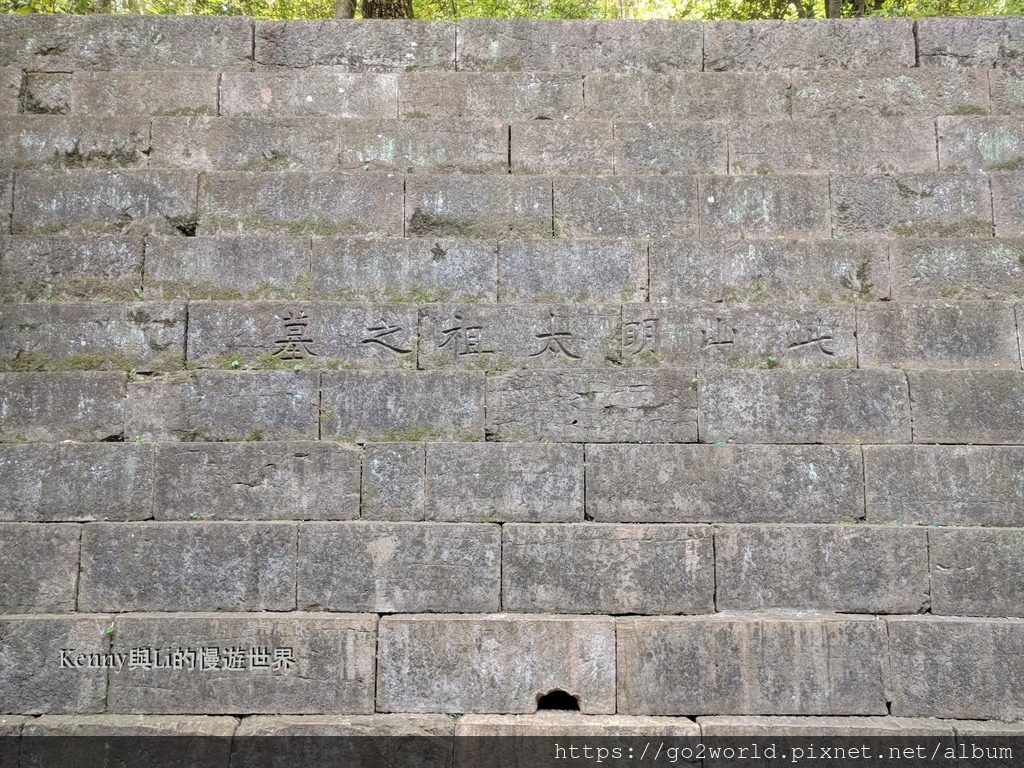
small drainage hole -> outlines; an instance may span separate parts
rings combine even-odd
[[[538,698],[538,702],[537,707],[538,711],[545,710],[580,711],[579,704],[576,697],[571,695],[564,691],[556,689]]]

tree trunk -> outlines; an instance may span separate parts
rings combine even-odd
[[[337,0],[334,12],[334,18],[339,19],[350,19],[354,18],[355,8],[355,4],[353,0]]]
[[[840,18],[841,14],[842,0],[826,0],[826,18]]]
[[[412,0],[362,0],[362,18],[391,19],[413,19],[413,13]]]

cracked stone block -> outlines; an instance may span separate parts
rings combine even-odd
[[[921,66],[1004,68],[1021,64],[1024,59],[1024,20],[1010,16],[1001,18],[930,18],[917,20],[918,52]]]
[[[232,72],[221,75],[220,96],[220,116],[230,116],[377,118],[393,118],[398,116],[398,78],[393,74],[352,73],[323,69],[299,69],[280,74],[264,71],[254,73]]]
[[[67,372],[34,372],[0,373],[0,442],[57,442],[68,440],[79,442],[119,441],[124,438],[126,381],[124,372],[71,371]]]
[[[1024,617],[1024,585],[1008,574],[1020,573],[1023,565],[1021,553],[1024,549],[1024,530],[995,528],[928,528],[929,557],[931,564],[931,614],[970,616]]]
[[[72,523],[30,524],[0,522],[0,611],[10,614],[45,613],[69,613],[76,611],[79,548],[82,526]]]

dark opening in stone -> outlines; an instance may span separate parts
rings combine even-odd
[[[580,711],[579,703],[575,697],[562,690],[556,689],[538,698],[538,711],[547,710]]]

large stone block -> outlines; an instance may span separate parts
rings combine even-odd
[[[576,371],[524,371],[489,377],[487,381],[487,434],[496,441],[610,442],[695,442],[697,438],[696,394],[691,370],[628,370],[624,371],[580,370]]]
[[[187,72],[179,71],[99,72],[77,71],[72,75],[71,98],[71,109],[74,115],[101,116],[147,115],[218,115],[218,83],[220,77],[233,77],[229,74],[221,75],[216,72]]]
[[[693,176],[659,177],[632,176],[611,178],[591,178],[555,177],[553,181],[554,236],[573,239],[588,238],[628,238],[695,237],[698,231],[697,206],[697,183]]]
[[[45,237],[13,237],[0,235],[0,270],[5,277],[0,283],[0,301],[7,302],[27,301],[101,299],[122,300],[136,298],[142,286],[144,240],[140,238],[110,237],[89,238]],[[4,175],[0,173],[0,186]],[[0,222],[7,221],[0,215]]]
[[[939,169],[944,170],[954,170],[975,172],[1024,169],[1024,130],[1019,119],[1003,117],[972,117],[940,117],[936,122],[938,137]]]
[[[717,21],[704,26],[704,71],[795,69],[866,69],[882,60],[890,67],[915,67],[915,40],[912,20],[892,18],[860,19],[798,20],[792,24],[774,20],[749,22]]]
[[[425,519],[425,443],[371,443],[364,446],[362,456],[361,497],[360,518],[367,520],[400,521],[416,521]]]
[[[730,164],[730,148],[726,126],[716,123],[692,123],[673,120],[642,122],[618,122],[614,123],[615,147],[615,173],[620,174],[663,174],[728,173]]]
[[[634,240],[600,241],[561,240],[549,243],[504,241],[498,243],[498,298],[501,302],[568,301],[580,303],[614,302],[646,299],[647,281],[647,249],[644,243]]]
[[[161,445],[156,450],[154,517],[159,520],[216,519],[225,520],[339,519],[352,520],[359,516],[360,494],[360,454],[349,446],[318,442],[306,442],[187,445]]]
[[[939,298],[990,299],[1024,297],[1024,240],[1018,239],[909,239],[892,241],[889,249],[892,274],[892,299],[897,300],[909,300]]]
[[[1024,656],[1024,621],[1016,619],[938,618],[923,617],[891,617],[885,619],[889,643],[891,714],[897,716],[967,719],[1019,719],[1024,713],[1024,672],[1020,669]]]
[[[855,520],[864,514],[860,449],[850,446],[637,445],[593,445],[587,447],[587,515],[600,522],[808,522],[834,522]]]
[[[857,311],[858,359],[861,368],[949,368],[1020,369],[1020,355],[1017,346],[1016,324],[1011,306],[993,302],[971,302],[916,304],[879,302],[859,305]]]
[[[582,116],[584,109],[583,75],[574,74],[530,72],[514,73],[487,73],[461,72],[452,74],[427,73],[402,75],[398,83],[398,116],[405,118],[485,118],[502,120],[567,119]]]
[[[148,614],[119,616],[116,620],[111,652],[127,662],[122,671],[111,674],[107,698],[108,713],[163,714],[246,714],[269,713],[298,714],[373,713],[376,615],[334,615],[292,612],[285,614]],[[144,653],[132,657],[132,649],[143,649]]]
[[[148,519],[153,516],[154,459],[152,446],[127,443],[99,444],[56,443],[0,446],[0,484],[8,490],[0,499],[0,520],[32,522],[65,521],[85,522],[103,519],[126,521]]]
[[[501,589],[501,530],[500,526],[451,523],[401,523],[356,521],[343,523],[305,523],[300,526],[297,579],[297,602],[300,610],[323,610],[349,612],[369,611],[384,613],[449,612],[480,613],[499,610]]]
[[[110,646],[108,629],[112,617],[83,614],[72,616],[29,616],[8,614],[0,617],[0,645],[3,649],[4,662],[0,667],[0,712],[29,714],[66,713],[82,714],[103,712],[106,706],[107,668],[103,663]]]
[[[21,69],[10,67],[1,67],[0,72],[0,115],[13,115],[19,112],[21,104],[21,94],[24,75]]]
[[[715,558],[711,526],[661,525],[552,524],[510,523],[502,527],[502,609],[515,612],[643,614],[713,613],[715,609]]]
[[[57,373],[0,373],[0,442],[60,442],[66,440],[93,442],[123,439],[125,423],[125,374],[88,371],[74,371]]]
[[[495,243],[471,240],[383,238],[371,239],[313,238],[313,293],[319,298],[362,301],[437,302],[457,300],[494,301],[497,296],[497,248]]]
[[[994,212],[995,232],[998,237],[1024,237],[1024,173],[1007,173],[991,175],[992,204]]]
[[[612,714],[615,710],[615,624],[611,618],[491,614],[487,615],[389,616],[381,619],[378,643],[377,710],[397,712],[535,713],[539,698],[554,690],[562,690],[576,697],[581,711],[586,714]]]
[[[0,22],[0,66],[15,66],[32,71],[69,72],[83,70],[159,70],[192,69],[219,71],[224,70],[248,70],[252,65],[252,20],[244,17],[178,16],[103,14],[64,17],[31,14],[27,15],[5,15]]]
[[[417,308],[410,304],[357,304],[325,302],[190,302],[188,352],[190,367],[273,368],[292,368],[297,365],[306,368],[395,368],[415,365],[417,345]]]
[[[149,121],[145,119],[121,118],[90,118],[41,115],[19,115],[0,119],[0,167],[22,169],[62,168],[69,169],[92,168],[136,168],[146,166],[150,146]]]
[[[886,715],[886,693],[884,679],[886,670],[885,627],[873,617],[842,617],[831,615],[773,616],[728,613],[710,617],[663,617],[644,619],[621,619],[617,621],[618,711],[622,714],[688,715],[713,714],[812,715]]]
[[[449,237],[502,239],[515,238],[550,238],[552,234],[552,204],[551,183],[549,179],[503,176],[475,176],[445,175],[441,176],[411,177],[406,181],[405,218],[406,235],[410,237],[439,238]]]
[[[180,369],[184,365],[186,308],[184,303],[150,301],[126,303],[59,303],[11,304],[0,307],[0,370],[15,371],[67,370],[131,370],[144,371]]]
[[[911,416],[906,377],[902,371],[724,371],[710,370],[699,374],[699,422],[702,442],[811,443],[892,443],[911,442]]]
[[[928,530],[929,555],[931,570],[931,613],[940,615],[1024,617],[1024,584],[1014,576],[1024,570],[1024,529],[980,528],[934,528]]]
[[[462,19],[458,25],[458,70],[509,71],[576,72],[587,74],[595,72],[701,71],[703,34],[700,24],[693,22],[612,20],[494,19]]]
[[[19,111],[30,114],[63,115],[71,110],[72,82],[72,73],[26,72],[20,94]]]
[[[357,235],[373,237],[402,235],[403,180],[391,174],[378,174],[359,176],[337,172],[290,173],[284,172],[224,172],[205,175],[199,194],[199,234]]]
[[[966,175],[917,173],[892,175],[835,175],[830,178],[830,194],[832,209],[832,224],[835,236],[893,235],[900,237],[937,237],[978,236],[991,237],[993,233],[992,201],[987,178],[980,175]]]
[[[990,111],[988,79],[983,69],[936,70],[872,68],[868,70],[793,72],[793,117],[810,118],[862,115],[876,117],[916,116],[933,118],[942,115],[971,114],[986,114]]]
[[[253,371],[196,371],[174,377],[136,381],[128,388],[126,431],[130,437],[146,440],[215,441],[317,439],[319,434],[319,374],[315,372]]]
[[[98,610],[101,605],[116,611],[150,610],[163,611],[278,611],[295,609],[297,525],[291,523],[163,522],[93,523],[84,527],[78,606],[81,610]]]
[[[82,526],[71,523],[31,524],[21,523],[0,523],[0,611],[11,614],[36,613],[68,613],[76,610],[76,594],[80,541]]]
[[[174,298],[196,300],[209,299],[310,298],[310,247],[308,238],[263,236],[217,236],[189,238],[169,237],[150,237],[146,242],[145,298]]]
[[[971,18],[922,18],[917,23],[918,54],[921,67],[932,66],[1004,67],[1020,64],[1024,55],[1024,19],[1008,17]]]
[[[1024,374],[1018,371],[910,371],[907,375],[913,412],[914,443],[1016,444],[1024,441]]]
[[[513,174],[571,174],[610,175],[616,172],[616,156],[612,122],[608,121],[572,120],[561,121],[547,120],[512,123],[510,137],[510,167]]]
[[[492,120],[345,120],[339,127],[337,139],[340,145],[338,161],[340,169],[351,172],[378,171],[391,171],[399,173],[478,173],[507,174],[509,170],[509,127],[503,122]]]
[[[321,426],[322,438],[357,442],[481,440],[484,436],[484,372],[341,371],[322,374],[322,403]]]
[[[541,523],[582,522],[584,515],[584,454],[582,446],[533,444],[513,445],[491,443],[479,444],[428,444],[425,461],[425,516],[428,520],[520,522]]]
[[[989,70],[989,76],[993,114],[1002,114],[1019,115],[1024,114],[1024,72],[1012,70]]]
[[[11,225],[12,234],[117,234],[132,235],[161,234],[194,234],[196,223],[196,175],[188,171],[154,170],[128,171],[27,171],[19,172]]]
[[[816,238],[829,237],[831,233],[828,208],[829,186],[828,179],[822,176],[759,176],[746,178],[724,177],[701,177],[698,193],[700,237],[738,237],[742,239],[753,236]]]
[[[398,80],[395,74],[348,73],[334,70],[298,69],[278,74],[265,71],[253,73],[225,73],[221,76],[220,95],[220,114],[225,116],[376,118],[392,118],[398,116]]]
[[[717,610],[807,609],[848,613],[922,613],[929,604],[928,532],[924,529],[887,526],[849,525],[778,526],[724,525],[715,527],[715,604]]]
[[[711,368],[854,368],[857,363],[857,350],[855,312],[852,306],[781,304],[763,307],[743,305],[714,305],[682,306],[661,304],[622,304],[622,363],[628,365]]]
[[[987,525],[1024,527],[1024,448],[964,446],[867,446],[863,448],[866,491],[866,514],[867,520],[940,525]]]
[[[948,722],[930,718],[874,717],[819,717],[709,716],[697,718],[703,738],[755,737],[784,738],[788,737],[801,739],[826,737],[843,738],[860,738],[930,736],[952,738],[954,725]],[[869,747],[862,757],[889,757],[885,747],[874,752]],[[901,758],[906,746],[896,747]]]
[[[413,70],[455,70],[456,24],[449,22],[426,22],[407,20],[362,19],[358,20],[319,20],[261,21],[255,24],[255,63],[262,68],[281,67],[299,69],[324,66],[343,71],[370,72],[404,72]]]

